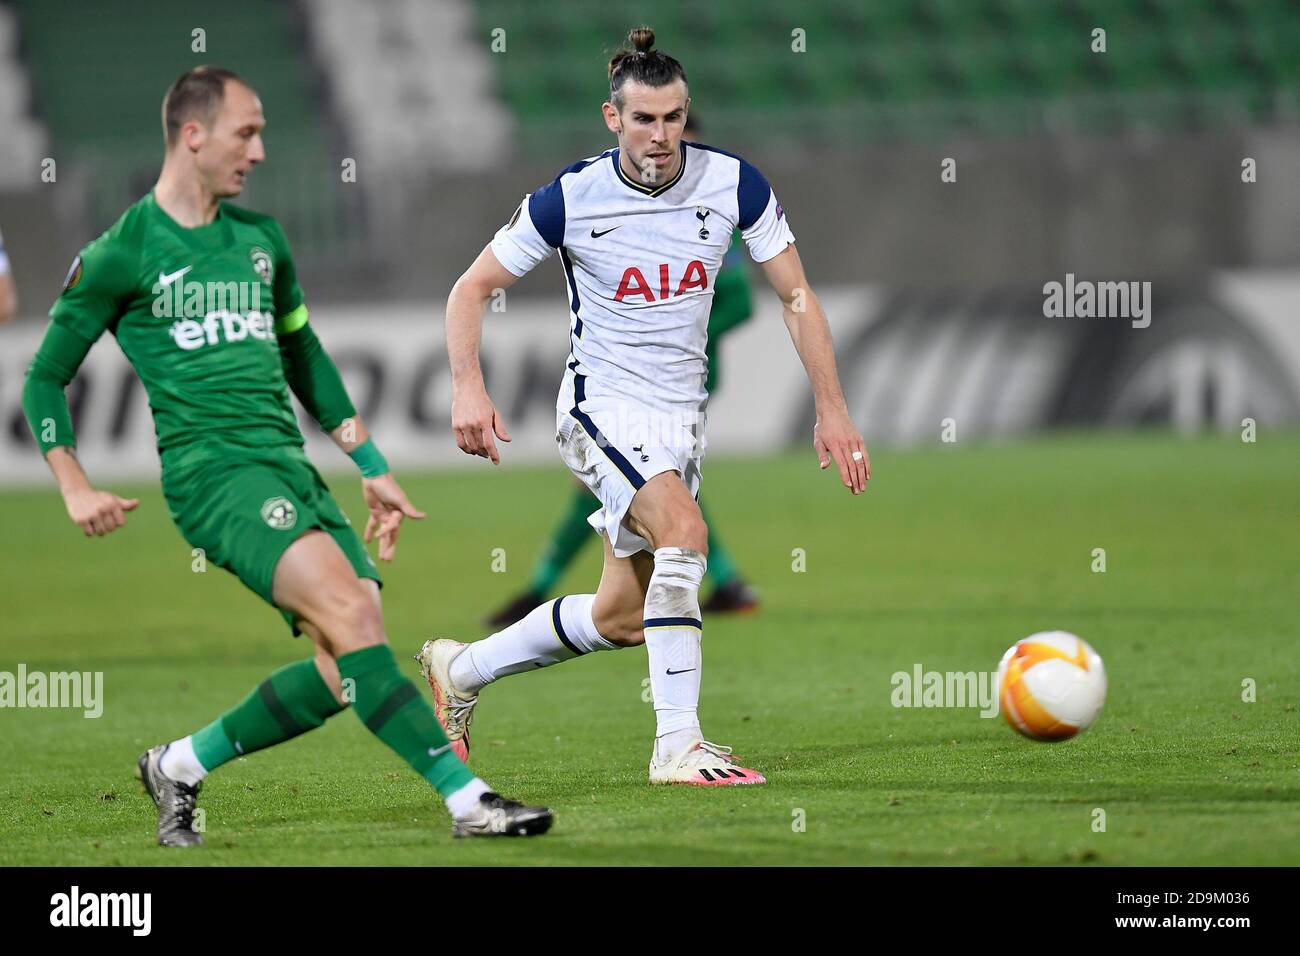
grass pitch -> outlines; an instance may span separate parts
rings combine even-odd
[[[471,764],[501,791],[555,807],[557,827],[538,841],[453,841],[437,796],[346,712],[307,736],[220,768],[204,786],[208,846],[180,853],[153,845],[154,810],[130,773],[144,748],[198,728],[244,695],[272,669],[308,651],[255,596],[222,570],[193,573],[189,548],[172,526],[157,487],[112,487],[143,499],[125,531],[89,542],[68,521],[53,489],[0,493],[4,591],[0,619],[0,671],[103,671],[105,704],[99,720],[68,710],[0,709],[0,864],[154,865],[203,864],[1292,864],[1300,863],[1300,661],[1296,649],[1300,434],[1229,437],[1178,440],[1159,434],[1061,437],[1011,445],[876,454],[869,494],[855,500],[805,452],[769,459],[708,461],[703,495],[737,559],[766,601],[758,616],[707,620],[702,714],[706,733],[769,775],[769,786],[723,789],[649,788],[645,781],[654,714],[643,698],[644,650],[608,653],[502,681],[482,694]],[[428,635],[481,638],[480,617],[521,585],[571,486],[563,469],[506,466],[399,478],[430,519],[403,529],[397,562],[385,569],[387,631],[410,676],[420,681],[411,656]],[[1030,742],[974,709],[897,709],[890,702],[895,671],[990,671],[1012,641],[1040,629],[1073,629],[1097,647],[1108,667],[1111,695],[1098,723],[1082,737],[1056,746]],[[600,554],[590,547],[563,584],[569,592],[594,590]],[[331,486],[359,526],[360,492],[353,476],[335,476]],[[1094,549],[1105,548],[1106,573],[1093,573]],[[495,548],[505,548],[506,573],[492,571]],[[1242,700],[1247,677],[1257,700]]]

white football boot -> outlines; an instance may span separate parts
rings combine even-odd
[[[446,734],[454,752],[463,762],[467,762],[470,743],[468,730],[478,696],[463,697],[457,692],[451,680],[449,671],[452,661],[469,645],[448,639],[431,639],[426,641],[415,658],[433,694],[436,717]]]
[[[722,786],[760,784],[766,783],[766,778],[760,772],[742,767],[735,763],[731,748],[719,746],[704,740],[696,740],[679,753],[668,757],[659,763],[653,754],[649,767],[649,783],[654,784],[679,784],[701,786]]]

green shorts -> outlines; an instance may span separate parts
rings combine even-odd
[[[287,548],[306,531],[319,528],[333,537],[359,577],[383,583],[377,568],[352,525],[300,448],[280,446],[261,451],[240,449],[220,458],[209,458],[180,465],[168,465],[164,459],[162,486],[172,519],[190,546],[203,550],[205,560],[235,574],[245,585],[274,607],[273,582],[276,565]],[[298,634],[292,612],[280,609],[287,624]]]

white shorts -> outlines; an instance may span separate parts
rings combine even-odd
[[[659,412],[616,399],[589,398],[567,410],[558,408],[556,439],[562,458],[571,471],[590,489],[602,506],[587,519],[595,530],[608,536],[615,556],[624,559],[639,551],[654,552],[647,540],[629,530],[624,523],[635,493],[652,477],[669,470],[678,473],[691,493],[698,497],[704,446],[702,417],[695,421],[673,422],[671,413]]]

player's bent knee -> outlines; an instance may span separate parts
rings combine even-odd
[[[689,550],[696,551],[707,556],[708,550],[708,526],[701,516],[689,522],[685,531],[684,536],[688,543],[684,547]]]
[[[382,623],[382,614],[372,595],[358,582],[334,596],[328,603],[323,620],[314,621],[327,636],[335,656],[383,643],[385,639]]]
[[[665,530],[655,537],[654,544],[655,548],[672,547],[695,551],[708,555],[708,526],[700,515],[682,518],[674,522]]]

